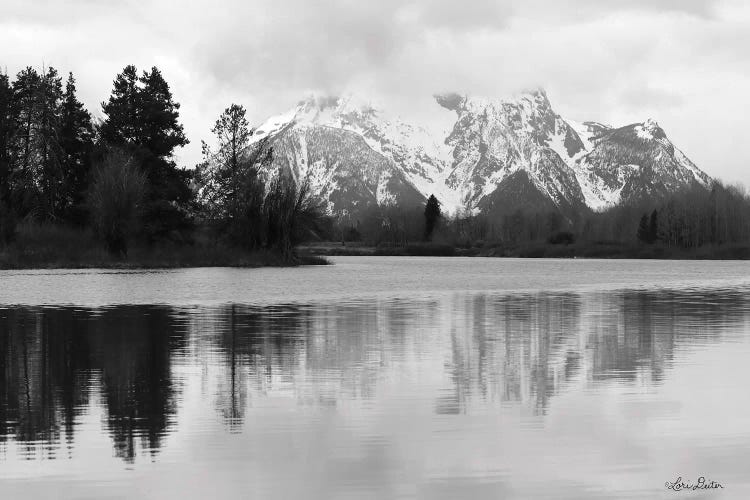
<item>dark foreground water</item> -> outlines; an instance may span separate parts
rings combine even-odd
[[[0,272],[0,498],[152,498],[156,499],[307,498],[750,498],[750,267],[747,263],[399,258],[335,258],[336,266],[298,269],[207,269],[141,272]],[[722,489],[678,492],[666,489],[666,482],[696,483],[700,476],[723,485]]]

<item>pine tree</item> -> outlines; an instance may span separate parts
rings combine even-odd
[[[434,195],[430,195],[426,203],[424,212],[425,222],[425,232],[424,239],[429,242],[441,216],[440,203]]]
[[[12,203],[21,215],[25,215],[31,210],[35,191],[35,181],[40,160],[38,153],[38,127],[39,121],[38,94],[41,83],[41,78],[34,68],[28,67],[17,74],[16,78],[12,85],[12,105],[11,114],[16,122],[10,144],[11,153],[16,163],[13,174],[13,198]]]
[[[219,144],[218,154],[224,166],[232,172],[236,172],[239,167],[241,154],[248,147],[251,131],[246,116],[246,111],[244,106],[233,104],[225,110],[216,122],[212,131],[217,137]]]
[[[656,209],[650,214],[649,228],[648,239],[649,243],[655,243],[658,238],[658,213]]]
[[[15,123],[10,149],[14,164],[12,181],[13,199],[12,203],[20,215],[31,215],[52,220],[57,217],[57,202],[59,198],[61,178],[61,151],[59,138],[60,118],[60,106],[62,94],[62,82],[56,70],[51,68],[41,75],[30,66],[18,73],[13,85],[12,106],[11,115]]]
[[[139,80],[142,86],[140,102],[141,120],[143,146],[153,155],[165,164],[174,167],[170,160],[176,147],[186,146],[189,142],[184,134],[183,127],[178,121],[180,104],[174,101],[169,86],[158,69],[154,66],[150,72],[145,71]]]
[[[132,65],[127,65],[122,73],[118,74],[113,83],[113,90],[108,102],[102,103],[102,109],[108,118],[101,124],[100,133],[102,140],[111,145],[115,146],[135,148],[141,141],[140,102],[141,94],[138,84],[137,69]]]
[[[4,160],[0,160],[5,191],[2,195],[17,216],[33,215],[37,217],[51,220],[64,219],[73,198],[80,204],[85,190],[85,176],[81,177],[78,169],[71,169],[71,162],[79,164],[85,161],[90,153],[90,147],[84,149],[75,143],[82,141],[90,145],[93,137],[90,117],[75,98],[74,80],[70,79],[64,93],[61,78],[56,70],[51,67],[41,75],[31,67],[20,71],[13,83],[9,100],[7,118],[0,127],[7,143],[2,147]],[[76,179],[72,186],[69,177]],[[74,196],[71,189],[79,193]],[[7,89],[8,84],[0,84]]]
[[[136,157],[148,180],[148,187],[144,215],[144,228],[146,236],[151,240],[169,235],[176,231],[188,229],[190,225],[185,208],[193,195],[188,184],[190,175],[187,171],[178,169],[173,159],[174,149],[189,144],[179,120],[179,104],[174,101],[168,84],[156,67],[138,77],[136,68],[130,64],[115,78],[113,91],[108,102],[102,104],[107,118],[101,128],[101,137],[108,144],[130,152]]]
[[[165,236],[175,230],[186,230],[191,226],[184,208],[190,201],[192,194],[189,185],[190,173],[177,168],[172,156],[175,148],[184,146],[189,143],[179,122],[179,103],[174,102],[169,86],[158,69],[154,66],[150,72],[144,72],[140,80],[142,87],[140,105],[143,136],[143,146],[146,152],[142,164],[150,184],[150,199],[146,208],[146,231],[150,238]]]
[[[83,222],[84,214],[84,203],[88,186],[94,135],[91,116],[77,97],[75,80],[72,73],[69,73],[61,106],[61,117],[60,142],[63,153],[63,187],[64,195],[61,210],[66,220],[79,224]]]
[[[204,143],[204,161],[196,170],[196,179],[201,188],[201,201],[209,218],[215,223],[220,231],[230,237],[234,243],[246,248],[254,248],[260,246],[262,239],[262,223],[265,186],[260,174],[259,164],[270,164],[273,152],[261,146],[250,151],[248,147],[251,134],[244,107],[232,103],[217,119],[212,130],[217,139],[217,149],[214,153],[209,146]]]
[[[639,224],[637,232],[637,237],[640,242],[645,243],[650,243],[650,237],[649,216],[644,214],[641,218]]]
[[[241,156],[249,145],[250,131],[244,107],[232,103],[217,120],[212,130],[218,141],[218,149],[216,154],[209,154],[212,158],[208,161],[213,165],[212,170],[214,185],[220,192],[216,193],[222,198],[221,204],[226,208],[228,204],[236,200],[244,189],[248,176],[242,174],[241,170],[254,169],[253,177],[257,178],[257,170],[254,160],[259,160],[261,151],[256,151],[243,162]]]
[[[11,148],[11,143],[14,132],[15,118],[12,112],[12,89],[8,76],[0,72],[0,245],[8,243],[12,237],[15,230],[14,216],[12,202],[12,172],[13,168]]]
[[[56,69],[50,67],[42,77],[37,96],[39,113],[38,120],[39,149],[40,163],[37,178],[40,188],[40,215],[47,219],[57,219],[61,213],[64,198],[62,160],[63,154],[60,140],[62,89],[62,81]]]

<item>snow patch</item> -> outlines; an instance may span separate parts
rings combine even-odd
[[[590,125],[583,123],[567,119],[563,120],[574,130],[581,140],[584,146],[584,150],[581,154],[585,154],[585,152],[591,151],[594,147],[594,139],[596,135],[594,127]]]
[[[649,117],[643,124],[635,125],[635,130],[638,137],[647,140],[651,140],[655,139],[657,134],[657,130],[659,130],[659,126],[657,122]]]
[[[690,160],[687,157],[682,151],[675,147],[674,150],[674,154],[675,158],[680,165],[685,168],[689,170],[692,174],[697,182],[706,187],[710,186],[710,178],[702,171]]]
[[[261,140],[278,133],[287,126],[294,120],[299,108],[295,108],[283,114],[275,116],[269,118],[256,129],[250,139],[251,144],[259,142]]]

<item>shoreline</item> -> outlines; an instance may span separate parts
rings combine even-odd
[[[13,241],[0,247],[0,270],[36,269],[166,269],[200,267],[229,267],[248,268],[271,267],[293,267],[301,265],[324,265],[329,263],[323,256],[311,254],[298,247],[289,252],[283,252],[275,247],[248,250],[208,236],[205,231],[195,231],[194,237],[188,240],[176,238],[153,243],[136,240],[129,246],[127,254],[123,256],[109,253],[100,239],[89,229],[50,224],[27,224],[20,226]]]
[[[466,248],[434,244],[420,244],[401,246],[371,246],[358,244],[317,243],[297,246],[293,260],[284,259],[281,255],[267,250],[248,252],[235,249],[206,247],[198,245],[149,249],[135,248],[126,259],[115,258],[98,249],[89,249],[79,253],[61,252],[51,249],[33,251],[26,253],[13,249],[0,250],[0,270],[92,269],[127,270],[199,268],[235,268],[292,267],[315,265],[333,265],[326,257],[344,256],[367,257],[451,257],[559,259],[711,260],[750,260],[750,247],[740,246],[707,247],[687,250],[671,248],[656,245],[647,247],[609,244],[591,245],[587,244],[557,245],[542,244],[512,247],[492,246]]]
[[[437,244],[416,244],[400,246],[375,246],[352,243],[345,245],[338,243],[316,243],[297,247],[308,254],[322,256],[419,256],[454,257],[485,257],[528,258],[532,259],[545,258],[668,260],[750,260],[750,246],[707,246],[691,249],[685,249],[655,245],[646,246],[611,243],[590,243],[563,245],[556,245],[543,243],[512,246],[492,245],[469,247],[461,247]]]
[[[6,252],[0,251],[0,270],[104,269],[115,270],[171,269],[207,267],[253,268],[274,267],[294,267],[312,265],[331,265],[330,261],[323,256],[299,252],[291,262],[270,251],[213,253],[209,252],[187,252],[182,249],[174,253],[154,252],[135,252],[132,257],[121,259],[99,254],[93,256],[84,254],[79,257],[47,255],[33,256],[21,256]]]

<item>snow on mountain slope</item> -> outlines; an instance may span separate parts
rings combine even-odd
[[[482,199],[496,190],[508,176],[519,170],[524,170],[532,184],[559,207],[576,208],[584,204],[584,198],[574,172],[564,159],[577,154],[583,147],[582,141],[571,127],[554,113],[545,93],[539,89],[507,100],[497,100],[482,98],[438,99],[444,107],[448,103],[458,116],[457,122],[446,142],[453,147],[454,160],[448,180],[449,185],[461,193],[463,204],[470,208],[476,207]]]
[[[599,210],[628,200],[670,192],[693,183],[708,185],[712,180],[671,143],[659,125],[653,120],[617,128],[594,122],[578,122],[567,120],[555,113],[545,91],[537,89],[504,99],[469,97],[453,93],[435,96],[435,104],[446,119],[453,121],[452,129],[444,135],[429,124],[404,119],[367,99],[352,95],[337,97],[311,97],[300,102],[296,108],[267,120],[255,129],[252,141],[259,144],[262,139],[273,147],[276,164],[290,170],[295,177],[309,175],[315,191],[326,199],[334,212],[351,212],[369,204],[420,204],[431,194],[435,194],[449,213],[459,209],[476,212],[491,205],[509,207],[497,197],[518,198],[510,195],[512,189],[535,190],[531,198],[548,200],[563,213],[575,213],[586,207]]]
[[[625,201],[664,195],[692,184],[708,186],[712,180],[700,170],[680,151],[671,142],[662,128],[653,120],[649,119],[642,123],[602,131],[593,141],[593,147],[577,161],[582,181],[594,185],[600,190],[597,194],[601,208]],[[599,208],[593,203],[588,203],[595,208]]]

